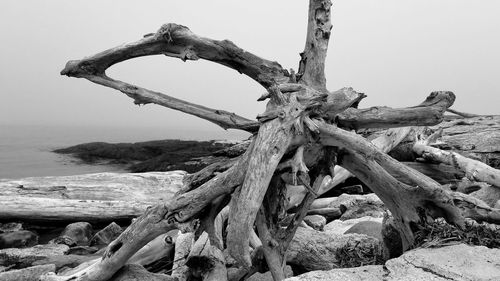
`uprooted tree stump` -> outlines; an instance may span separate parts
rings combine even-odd
[[[324,69],[331,28],[329,0],[310,0],[305,50],[301,53],[298,71],[284,69],[280,64],[259,57],[240,48],[228,40],[219,41],[196,35],[186,27],[176,24],[166,24],[153,34],[149,34],[139,41],[113,48],[81,60],[69,61],[60,74],[84,79],[118,90],[132,98],[136,104],[154,103],[200,117],[227,129],[237,129],[253,133],[252,141],[245,153],[229,163],[221,163],[217,169],[207,170],[195,181],[190,182],[170,201],[150,208],[113,242],[108,247],[101,261],[71,276],[45,276],[46,280],[108,280],[139,249],[158,235],[177,228],[189,228],[211,242],[198,252],[205,258],[197,258],[197,266],[204,269],[198,274],[206,280],[243,279],[251,272],[262,271],[266,264],[276,281],[284,278],[285,254],[296,230],[318,193],[328,188],[325,179],[337,171],[345,177],[352,173],[370,187],[381,199],[391,212],[400,231],[404,250],[412,246],[417,226],[433,218],[442,217],[452,224],[461,226],[467,216],[479,221],[500,222],[499,210],[491,208],[477,199],[444,190],[437,182],[391,158],[384,147],[398,142],[409,132],[409,128],[393,129],[386,134],[382,143],[371,142],[352,131],[363,128],[392,128],[434,125],[442,121],[443,114],[455,101],[454,93],[447,91],[432,92],[421,105],[405,108],[374,107],[365,109],[356,108],[365,95],[347,87],[334,92],[327,90]],[[195,104],[108,77],[104,72],[112,65],[133,58],[159,54],[186,60],[205,59],[233,69],[262,85],[268,91],[257,100],[269,100],[265,112],[253,121],[229,112]],[[294,216],[284,225],[283,221],[287,208],[286,183],[301,184],[307,191],[298,197]],[[222,264],[223,258],[221,252],[227,249],[236,262],[238,270],[230,274]],[[227,220],[227,237],[225,243],[222,238],[222,212]]]

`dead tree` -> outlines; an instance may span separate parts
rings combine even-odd
[[[357,105],[365,95],[348,88],[335,91],[328,91],[324,71],[329,39],[331,35],[330,0],[310,0],[305,48],[300,57],[298,71],[286,70],[278,63],[261,58],[226,40],[219,41],[199,36],[184,26],[170,23],[163,26],[155,33],[146,35],[142,40],[113,48],[81,60],[69,61],[60,74],[84,79],[115,89],[132,98],[136,104],[154,103],[200,117],[227,129],[237,129],[254,133],[252,142],[244,154],[229,165],[220,165],[225,170],[215,175],[208,173],[202,185],[188,186],[170,201],[150,208],[113,242],[109,246],[101,261],[73,276],[49,276],[54,280],[107,280],[139,249],[158,235],[182,226],[207,232],[212,248],[198,251],[218,266],[207,267],[203,277],[208,280],[232,275],[222,270],[220,251],[226,248],[239,265],[239,270],[229,278],[238,280],[259,269],[262,253],[275,280],[283,279],[284,257],[288,244],[319,190],[324,189],[323,178],[333,170],[334,165],[340,165],[368,185],[383,201],[393,215],[401,233],[405,250],[413,244],[415,227],[432,218],[443,217],[450,223],[460,226],[466,216],[481,221],[499,222],[500,218],[499,210],[490,208],[482,202],[464,195],[446,191],[435,181],[393,159],[369,141],[352,131],[363,128],[390,128],[434,125],[441,122],[443,114],[455,101],[453,92],[441,91],[431,93],[422,104],[406,108],[375,107],[358,110]],[[185,60],[205,59],[233,69],[259,83],[267,92],[257,100],[268,100],[266,110],[253,121],[227,111],[205,107],[108,77],[105,72],[110,66],[132,58],[160,54]],[[309,191],[286,226],[282,226],[285,207],[286,182],[300,183]],[[226,246],[220,238],[220,212],[227,205],[229,209]],[[394,174],[400,175],[404,182],[395,179]],[[256,243],[255,230],[261,240]],[[251,254],[250,245],[255,248]]]

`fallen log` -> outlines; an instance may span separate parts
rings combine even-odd
[[[455,152],[445,151],[429,145],[436,141],[436,138],[440,137],[442,133],[442,128],[427,139],[418,141],[413,145],[413,151],[425,159],[430,161],[448,164],[464,172],[467,178],[472,181],[486,182],[494,186],[500,187],[500,170],[495,169],[480,161],[469,158]]]
[[[14,180],[4,179],[0,179],[0,188],[2,196],[17,196],[62,199],[89,200],[100,200],[150,202],[156,202],[159,200],[168,200],[181,188],[183,179],[186,174],[184,171],[173,171],[169,172],[129,173],[102,173],[68,176],[32,177]]]
[[[0,220],[25,220],[38,222],[45,221],[72,222],[78,221],[95,222],[127,221],[144,213],[146,208],[158,202],[167,201],[181,188],[185,172],[181,171],[157,172],[140,174],[130,173],[104,173],[57,177],[35,177],[16,180],[0,180],[0,189],[2,193],[0,197]]]

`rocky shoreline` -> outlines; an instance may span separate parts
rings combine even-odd
[[[120,163],[131,169],[173,170],[177,167],[180,171],[135,173],[106,173],[58,177],[38,177],[0,181],[0,280],[36,280],[52,272],[59,274],[71,275],[99,260],[108,244],[128,226],[132,219],[140,215],[151,205],[169,200],[189,182],[197,182],[204,166],[212,172],[219,168],[210,164],[224,158],[230,166],[231,159],[240,155],[248,146],[248,140],[237,144],[212,141],[204,142],[168,140],[126,144],[89,143],[58,150],[58,153],[70,154],[87,163],[106,162]],[[357,179],[351,178],[315,199],[289,247],[286,263],[289,280],[500,280],[500,232],[497,225],[470,223],[464,231],[439,221],[418,233],[415,249],[402,254],[399,236],[382,201]],[[194,254],[194,233],[180,233],[174,231],[159,236],[141,249],[111,280],[174,280],[172,276],[184,270],[194,270],[187,260],[200,257]],[[500,161],[500,116],[448,120],[435,127],[443,128],[443,149],[460,152],[498,169]],[[445,188],[471,195],[491,206],[500,207],[500,193],[495,186],[469,181],[464,173],[449,165],[417,161],[411,149],[412,138],[408,138],[389,154],[437,181]],[[247,280],[273,280],[268,272],[255,274]],[[293,216],[294,210],[292,205],[286,214]],[[185,253],[181,253],[185,244],[190,245]]]
[[[86,143],[64,148],[53,150],[54,153],[70,155],[83,163],[89,164],[120,165],[130,172],[141,172],[162,171],[183,170],[190,173],[195,172],[218,160],[221,157],[228,156],[224,153],[224,149],[232,146],[236,142],[214,140],[208,141],[180,140],[171,139],[167,140],[161,140],[131,143],[114,143],[98,142]]]

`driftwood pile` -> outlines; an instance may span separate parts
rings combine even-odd
[[[261,58],[240,48],[228,40],[215,40],[199,36],[183,25],[167,24],[136,42],[123,45],[80,60],[69,61],[60,74],[84,79],[120,91],[133,99],[136,104],[154,103],[200,117],[228,129],[240,129],[254,134],[244,153],[235,158],[217,163],[188,178],[179,192],[170,199],[150,207],[113,241],[107,247],[101,259],[71,275],[46,275],[43,280],[108,280],[128,262],[141,248],[160,235],[176,229],[194,233],[194,239],[186,238],[186,248],[178,247],[183,257],[189,251],[189,258],[176,274],[182,278],[200,278],[204,280],[242,280],[254,272],[269,270],[274,280],[284,280],[288,251],[299,227],[318,197],[353,175],[377,195],[392,216],[392,225],[399,238],[402,251],[410,249],[414,243],[417,231],[435,219],[443,219],[450,224],[464,229],[466,219],[500,224],[500,210],[471,195],[457,191],[462,189],[471,190],[480,185],[475,182],[498,186],[499,171],[485,164],[432,146],[439,145],[440,130],[427,135],[422,127],[437,125],[443,121],[443,114],[454,104],[455,96],[451,91],[433,91],[420,105],[404,108],[377,107],[358,109],[360,101],[367,96],[348,87],[335,91],[327,90],[324,69],[331,29],[330,0],[310,0],[306,42],[297,71],[284,69],[279,63]],[[205,59],[235,70],[258,82],[267,91],[257,100],[268,101],[266,110],[253,121],[229,112],[195,104],[111,78],[104,72],[113,65],[136,57],[160,54],[184,60]],[[437,181],[389,156],[387,152],[408,137],[417,139],[410,150],[424,160],[448,164],[453,171],[459,169],[469,181],[445,187]],[[374,137],[360,135],[362,130],[387,129]],[[342,214],[347,209],[328,206],[322,212]],[[463,126],[459,120],[453,127]],[[473,144],[462,147],[474,149]]]
[[[49,272],[56,272],[61,275],[73,275],[99,261],[105,247],[124,230],[118,225],[127,226],[133,218],[140,216],[148,207],[162,201],[169,201],[189,183],[197,182],[223,165],[215,164],[193,174],[177,171],[164,173],[120,174],[108,173],[60,177],[43,177],[0,181],[0,217],[4,223],[0,231],[0,248],[15,248],[0,250],[0,272],[15,281],[20,276],[40,276]],[[286,277],[314,270],[330,270],[334,268],[360,266],[370,264],[382,264],[386,259],[399,256],[403,250],[398,234],[390,233],[394,226],[382,223],[387,210],[382,201],[366,185],[342,170],[337,166],[336,177],[327,181],[318,191],[318,198],[312,202],[301,226],[297,229],[286,254]],[[140,278],[164,278],[159,280],[168,280],[168,276],[184,277],[193,273],[202,275],[204,268],[195,261],[206,254],[200,245],[206,245],[208,237],[206,232],[196,239],[194,232],[180,233],[173,231],[159,236],[128,260],[127,265],[114,276],[112,280],[133,276]],[[448,116],[443,123],[426,129],[428,135],[439,131],[443,136],[433,145],[444,150],[439,153],[460,153],[455,157],[480,166],[487,164],[498,169],[500,144],[494,140],[500,138],[500,116],[485,116],[470,118]],[[453,162],[443,162],[421,157],[414,150],[422,149],[423,143],[415,138],[422,135],[423,130],[408,130],[409,134],[389,147],[380,147],[406,165],[422,172],[440,183],[443,188],[469,194],[488,203],[492,207],[499,204],[500,192],[497,187],[473,177],[474,173]],[[223,260],[231,280],[238,280],[245,276],[257,279],[271,278],[264,263],[252,271],[241,270],[224,255]],[[288,184],[287,216],[291,219],[307,190],[304,186]],[[245,151],[251,141],[244,141],[223,151],[217,151],[217,156],[225,155],[224,163],[231,163]],[[224,244],[229,207],[225,207],[218,215],[219,243]],[[432,238],[416,236],[419,243],[431,241],[435,243],[440,230],[450,233],[459,231],[435,227],[430,230]],[[489,243],[485,237],[478,237],[484,245],[495,247],[500,241],[500,232],[489,231]],[[387,132],[370,130],[363,133],[376,144]],[[250,244],[253,250],[261,247],[261,241],[253,232]],[[459,155],[464,155],[482,161],[478,163]],[[475,177],[481,177],[481,173],[476,172]]]

